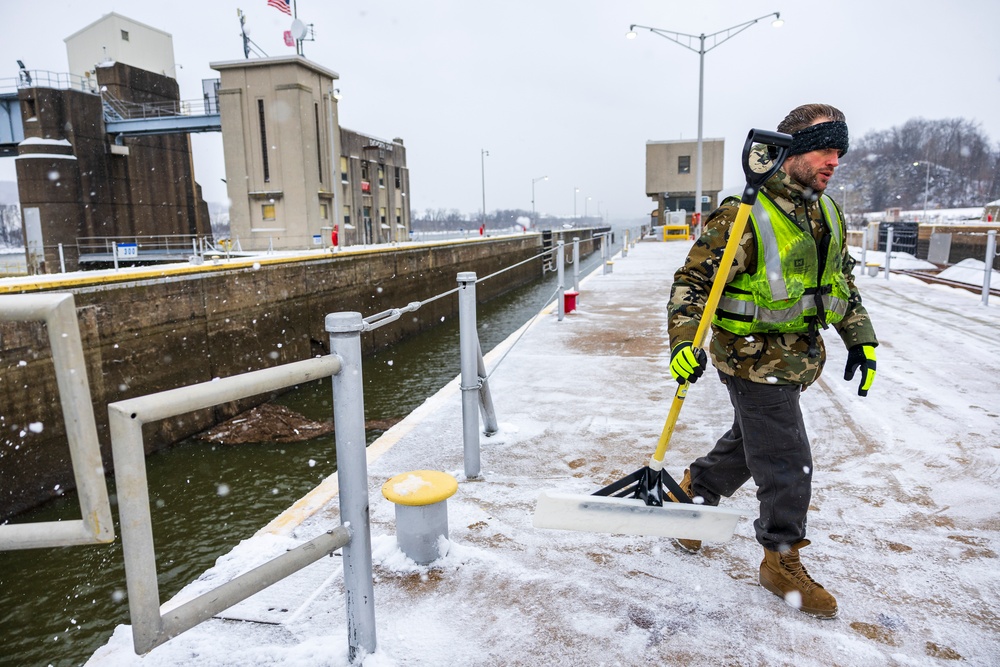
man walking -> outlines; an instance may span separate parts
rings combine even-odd
[[[776,128],[794,138],[784,166],[761,187],[712,323],[711,357],[735,407],[733,425],[709,453],[693,462],[679,485],[694,500],[715,506],[753,477],[761,512],[754,524],[757,539],[764,549],[759,584],[809,615],[832,619],[838,613],[837,600],[807,573],[798,552],[810,543],[805,538],[813,464],[799,404],[800,393],[820,376],[826,354],[819,330],[832,326],[849,350],[845,378],[850,381],[861,368],[860,396],[866,396],[875,375],[877,338],[853,279],[854,261],[847,252],[846,231],[840,208],[825,193],[840,159],[848,150],[848,130],[843,112],[826,104],[807,104],[794,109]],[[683,266],[676,272],[668,308],[672,376],[679,382],[696,382],[708,364],[705,351],[691,346],[740,201],[731,198],[712,213]],[[679,539],[679,545],[691,552],[700,549],[700,541]]]

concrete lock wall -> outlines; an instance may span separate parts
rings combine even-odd
[[[364,316],[420,301],[457,287],[456,276],[461,271],[475,271],[480,278],[540,253],[540,236],[530,235],[329,255],[314,260],[252,265],[230,270],[218,267],[203,272],[120,283],[84,285],[61,290],[74,293],[105,469],[112,470],[106,405],[116,401],[304,359],[327,351],[328,338],[323,325],[327,312],[360,311]],[[41,323],[0,322],[0,521],[41,503],[75,486],[45,325]],[[192,435],[270,398],[262,395],[238,405],[230,404],[147,425],[144,438],[149,453]],[[457,298],[443,298],[361,337],[367,353],[434,325],[457,313]],[[485,301],[542,276],[541,258],[477,285],[479,300]],[[588,255],[594,248],[587,240],[580,251]],[[580,229],[573,234],[589,239]]]

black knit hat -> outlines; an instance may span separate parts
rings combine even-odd
[[[831,148],[838,149],[840,158],[848,152],[849,144],[848,125],[843,121],[829,121],[809,126],[792,134],[793,139],[789,155],[799,155],[815,150]]]

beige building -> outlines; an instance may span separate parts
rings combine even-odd
[[[95,70],[97,66],[114,62],[123,62],[137,68],[176,79],[174,53],[171,34],[112,12],[65,38],[70,73],[96,83]]]
[[[646,141],[646,193],[656,204],[654,225],[664,218],[666,212],[685,210],[689,224],[691,215],[695,210],[697,141],[678,140],[674,141]],[[702,150],[704,162],[702,172],[702,210],[705,214],[718,206],[718,194],[723,188],[723,177],[724,139],[702,139]]]
[[[221,75],[219,99],[230,211],[231,234],[243,250],[292,249],[330,245],[332,229],[337,228],[338,245],[383,243],[407,238],[410,218],[405,150],[400,139],[386,141],[340,128],[334,83],[339,75],[297,55],[210,63]]]
[[[399,138],[387,141],[342,128],[340,129],[341,153],[342,214],[340,230],[342,245],[383,243],[408,240],[410,226],[409,177],[403,140]]]

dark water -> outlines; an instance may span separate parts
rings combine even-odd
[[[277,445],[266,443],[224,447],[190,439],[146,459],[161,601],[165,601],[214,564],[215,560],[251,535],[336,470],[333,435],[299,443]],[[129,623],[120,537],[111,545],[0,552],[0,666],[81,665],[107,640],[117,624]],[[406,415],[459,374],[458,318],[452,318],[434,329],[366,358],[364,368],[366,420],[396,420]],[[556,277],[552,272],[544,279],[478,307],[477,317],[482,350],[489,351],[537,313],[555,295]],[[275,401],[316,420],[329,419],[332,413],[330,379],[295,388]],[[79,519],[79,502],[73,493],[17,518],[17,522]],[[581,277],[601,263],[597,252],[581,261]],[[381,428],[368,430],[369,443],[382,433]],[[107,480],[114,505],[114,479]],[[572,287],[572,274],[567,270],[566,283]]]

